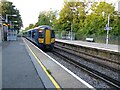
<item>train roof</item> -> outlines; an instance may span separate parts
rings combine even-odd
[[[52,27],[47,25],[43,25],[36,27],[37,29],[41,28],[46,29],[52,29]]]
[[[26,32],[33,30],[38,29],[48,29],[52,30],[52,27],[47,25],[42,25],[37,27],[36,27],[32,29],[30,29]]]

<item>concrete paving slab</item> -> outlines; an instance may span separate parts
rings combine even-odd
[[[28,51],[29,55],[31,58],[33,65],[34,63],[34,67],[35,67],[38,74],[41,78],[43,83],[44,83],[44,85],[46,89],[51,89],[49,88],[54,89],[55,89],[55,87],[49,78],[46,74],[43,69],[37,61],[36,59],[30,51],[28,45],[27,47],[26,45],[27,52]],[[24,43],[27,45],[26,42]]]
[[[2,88],[39,88],[43,89],[45,88],[42,81],[41,82],[41,78],[38,75],[32,62],[31,63],[31,59],[29,55],[21,38],[17,38],[19,39],[16,41],[9,41],[3,42],[3,45],[2,50],[3,48],[2,57],[3,57],[2,62]]]

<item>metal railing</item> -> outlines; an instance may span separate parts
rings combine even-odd
[[[93,41],[97,43],[101,43],[105,44],[106,42],[106,35],[97,35],[95,36],[91,35],[85,36],[84,34],[84,36],[80,34],[76,33],[73,33],[72,36],[72,40],[77,40],[86,41],[86,38],[92,38],[95,40]],[[65,31],[59,32],[61,31],[57,31],[56,33],[55,31],[55,37],[58,39],[70,40],[70,36],[71,36],[69,32]],[[120,40],[120,36],[110,35],[109,36],[109,40],[108,44],[111,44],[120,45],[119,40]]]

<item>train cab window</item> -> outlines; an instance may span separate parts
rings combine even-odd
[[[54,30],[51,30],[51,38],[54,38],[55,37]]]
[[[39,30],[39,36],[40,38],[44,38],[44,34],[43,30]]]

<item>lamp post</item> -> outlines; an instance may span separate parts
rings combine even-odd
[[[3,41],[6,41],[7,40],[7,36],[6,31],[7,25],[5,24],[5,20],[0,13],[0,25],[1,23],[0,28],[1,30],[0,31],[1,35],[0,35]]]
[[[73,37],[72,33],[73,35],[72,30],[73,32],[72,28],[73,30],[72,24],[73,26],[73,20],[69,21],[66,21],[71,23],[71,36],[70,34],[71,38],[70,36],[71,42],[73,38],[71,37]],[[73,13],[78,9],[74,7],[70,7],[70,8],[72,12]],[[72,16],[73,16],[73,15],[72,14]]]
[[[6,23],[8,23],[8,16],[18,16],[16,15],[12,15],[6,14]]]
[[[107,35],[106,40],[106,44],[108,44],[108,36],[109,30],[107,30]],[[108,25],[107,23],[108,27],[109,27],[109,26],[110,14],[108,16]]]
[[[70,40],[72,40],[72,22],[68,21],[66,22],[70,22],[71,26],[70,36]]]
[[[106,46],[108,44],[108,40],[109,36],[108,38],[109,30],[112,30],[112,27],[109,27],[109,22],[110,24],[109,20],[110,22],[110,14],[108,14],[108,23],[107,23],[105,28],[103,29],[106,30],[107,30],[106,42]]]
[[[8,16],[13,16],[14,17],[18,15],[12,15],[6,14],[6,23],[8,23]],[[7,26],[7,30],[8,32],[8,28]]]
[[[8,23],[8,18],[9,16],[13,16],[14,17],[18,15],[12,15],[6,14],[6,23]],[[8,34],[8,27],[7,25],[7,31],[6,29],[7,32],[7,36]],[[10,23],[11,25],[11,22]]]
[[[72,22],[70,22],[71,24],[71,41],[72,39]]]
[[[2,36],[1,38],[2,34],[2,26],[3,28],[2,23],[2,15],[0,13],[0,45],[2,41]]]

